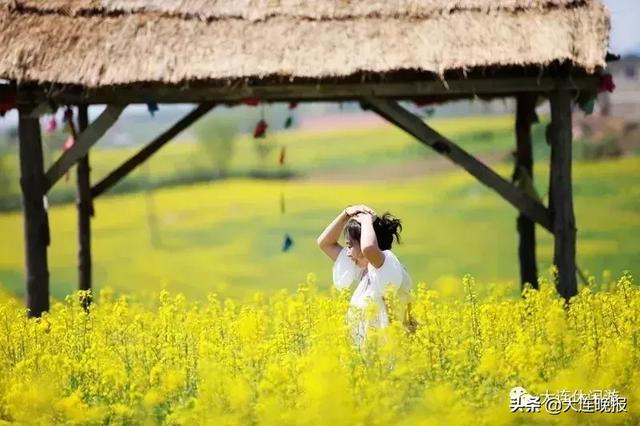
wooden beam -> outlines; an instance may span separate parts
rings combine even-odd
[[[516,99],[516,119],[515,123],[516,145],[515,166],[513,180],[520,183],[520,188],[530,185],[533,190],[533,158],[531,128],[533,122],[537,122],[537,117],[535,111],[537,96],[533,94],[520,94]],[[536,257],[535,223],[520,211],[516,221],[519,238],[518,255],[520,268],[521,292],[527,282],[531,284],[533,288],[538,289],[538,275]]]
[[[556,285],[558,293],[568,301],[573,296],[577,294],[577,285],[575,259],[576,255],[576,229],[573,205],[572,182],[571,172],[572,150],[571,94],[565,90],[560,90],[552,93],[550,97],[551,113],[551,123],[548,129],[547,134],[551,148],[550,171],[550,191],[549,196],[550,214],[552,218],[554,241],[554,255],[553,262],[558,270]]]
[[[551,230],[551,223],[549,213],[544,205],[522,191],[506,180],[458,146],[425,124],[421,119],[400,106],[397,102],[390,100],[373,97],[366,97],[363,102],[384,118],[418,139],[422,143],[430,147],[465,169],[482,183],[494,190],[515,207],[547,230]]]
[[[126,161],[95,185],[91,189],[91,195],[94,199],[110,188],[122,179],[138,166],[150,157],[163,146],[177,135],[196,121],[212,109],[215,105],[211,103],[204,103],[193,110],[170,128],[147,145],[132,157]]]
[[[62,155],[50,168],[46,173],[46,183],[45,190],[48,192],[53,186],[79,159],[87,154],[91,146],[96,143],[115,122],[118,118],[126,106],[113,104],[108,106],[94,122],[78,136],[73,146],[62,154]]]
[[[38,118],[31,115],[37,105],[33,104],[29,105],[22,104],[18,106],[19,120],[18,130],[19,134],[19,148],[22,198],[24,214],[25,255],[26,259],[26,303],[29,317],[40,317],[44,311],[49,311],[49,276],[47,254],[47,247],[50,241],[48,218],[44,197],[46,195],[40,124]]]
[[[91,290],[92,286],[91,232],[91,217],[93,214],[93,207],[90,184],[90,173],[89,152],[78,160],[76,178],[76,183],[77,197],[76,202],[78,214],[78,241],[79,245],[78,254],[78,290]],[[84,132],[88,127],[88,109],[87,105],[78,105],[78,122],[80,133]],[[93,298],[89,297],[81,301],[83,307],[87,309]]]
[[[6,84],[4,84],[6,83],[0,84],[0,99],[3,99],[16,96],[17,92],[16,85],[11,83]]]
[[[78,88],[42,86],[34,86],[28,93],[20,92],[25,101],[43,100],[52,101],[60,104],[79,103],[94,104],[129,103],[147,103],[150,99],[159,103],[201,103],[206,102],[227,103],[235,103],[247,98],[257,98],[263,101],[334,101],[357,100],[367,96],[401,98],[412,98],[430,96],[446,101],[452,99],[483,97],[508,97],[523,92],[542,93],[560,89],[579,91],[596,89],[598,80],[597,76],[575,76],[570,79],[560,79],[547,77],[475,78],[442,81],[424,78],[417,80],[389,82],[306,82],[254,83],[242,81],[236,81],[231,84],[223,82],[214,82],[191,87],[172,86],[164,84],[153,84],[148,87]]]

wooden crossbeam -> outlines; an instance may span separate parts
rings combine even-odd
[[[46,173],[46,182],[45,191],[48,192],[53,186],[79,159],[87,154],[89,150],[106,132],[116,121],[126,106],[127,105],[114,104],[106,106],[106,108],[96,120],[89,125],[86,130],[82,131],[71,148],[64,152],[60,158],[52,165]]]
[[[367,97],[362,100],[364,104],[387,120],[418,139],[422,143],[432,148],[455,163],[461,166],[482,183],[494,190],[520,211],[552,233],[550,214],[545,206],[522,191],[454,143],[428,126],[418,117],[405,109],[393,100],[375,97]]]
[[[106,104],[124,102],[131,104],[138,103],[147,103],[149,99],[162,103],[183,103],[224,102],[235,103],[247,98],[258,98],[263,101],[334,101],[357,100],[367,96],[403,98],[411,98],[428,96],[441,101],[480,97],[505,97],[524,92],[544,93],[560,89],[576,91],[595,90],[598,80],[598,76],[575,76],[571,78],[532,77],[472,78],[442,81],[422,78],[408,81],[356,82],[325,81],[273,83],[254,83],[239,81],[229,84],[217,82],[196,87],[181,87],[166,85],[157,85],[148,87],[73,88],[66,86],[55,88],[35,86],[20,93],[28,101],[52,101],[63,104]]]
[[[107,190],[112,187],[147,159],[178,134],[188,127],[212,109],[216,105],[212,103],[205,103],[200,105],[155,139],[126,161],[90,189],[93,198],[97,197]]]

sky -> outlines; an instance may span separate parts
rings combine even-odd
[[[611,17],[610,52],[617,54],[624,54],[634,52],[640,55],[640,0],[604,0],[603,2],[609,9]]]

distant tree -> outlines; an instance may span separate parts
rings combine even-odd
[[[221,176],[226,175],[234,152],[234,143],[238,132],[238,128],[236,120],[229,118],[220,118],[218,119],[209,119],[201,122],[196,125],[194,130],[201,146],[217,172]]]

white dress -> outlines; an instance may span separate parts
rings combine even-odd
[[[333,266],[333,279],[335,287],[339,289],[349,288],[355,280],[359,282],[353,294],[350,302],[352,309],[349,310],[347,318],[352,328],[354,339],[359,346],[363,343],[366,336],[366,331],[368,327],[384,328],[390,323],[382,296],[386,285],[391,284],[396,290],[403,311],[398,313],[399,318],[403,318],[406,305],[409,301],[412,281],[405,268],[391,250],[383,250],[385,260],[379,269],[369,263],[366,268],[361,268],[351,259],[347,255],[347,249],[343,248],[336,259]],[[365,321],[363,310],[367,305],[369,301],[377,305],[377,313],[371,320]]]

